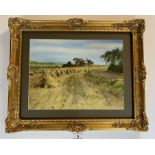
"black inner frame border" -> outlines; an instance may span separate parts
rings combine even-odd
[[[65,32],[39,31],[23,31],[22,34],[22,43],[21,74],[21,85],[20,112],[20,117],[23,119],[94,119],[115,118],[132,118],[134,117],[133,90],[133,82],[132,53],[133,49],[132,44],[132,34],[129,32]],[[107,40],[109,39],[114,40],[123,40],[124,45],[124,51],[126,51],[124,54],[124,62],[123,66],[124,70],[124,101],[125,99],[124,106],[124,110],[28,110],[28,93],[29,71],[29,61],[30,39],[86,39],[93,40],[97,39],[102,40],[100,39]]]

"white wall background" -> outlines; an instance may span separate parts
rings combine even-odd
[[[146,22],[146,29],[144,35],[144,53],[145,63],[147,71],[146,88],[146,106],[147,114],[149,121],[149,131],[147,132],[121,131],[90,131],[79,134],[81,138],[98,138],[102,139],[107,138],[126,138],[130,139],[131,138],[135,139],[144,138],[155,138],[155,104],[154,100],[155,96],[155,81],[154,83],[155,75],[155,50],[154,46],[155,42],[155,16],[76,16],[74,17],[79,17],[84,19],[97,20],[127,20],[135,18],[144,18]],[[8,87],[7,82],[7,67],[9,63],[9,48],[10,44],[9,40],[8,19],[10,17],[14,17],[12,16],[0,16],[0,138],[4,138],[7,139],[11,138],[15,139],[20,138],[75,138],[76,136],[77,135],[70,132],[54,131],[29,131],[9,134],[5,133],[5,120],[7,116]],[[75,16],[22,16],[22,17],[30,19],[65,19],[72,18]]]

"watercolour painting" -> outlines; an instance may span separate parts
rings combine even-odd
[[[30,39],[29,69],[28,109],[31,110],[98,110],[124,110],[124,86],[123,63],[123,40],[97,40],[63,39]]]

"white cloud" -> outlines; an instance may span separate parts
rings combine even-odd
[[[108,43],[100,44],[97,43],[89,45],[90,48],[101,49],[109,49],[109,50],[117,48],[122,49],[123,48],[123,44],[118,43],[114,43],[112,44]]]
[[[65,61],[71,60],[75,57],[90,58],[95,61],[102,61],[100,57],[103,54],[107,51],[111,50],[115,48],[119,48],[122,49],[123,44],[120,42],[117,43],[117,41],[115,42],[106,41],[98,40],[75,40],[77,41],[69,40],[61,40],[41,39],[32,39],[30,43],[30,59],[35,60],[35,59],[39,61],[40,60],[44,60],[46,61],[50,59],[51,61],[53,60],[62,61],[67,62]]]

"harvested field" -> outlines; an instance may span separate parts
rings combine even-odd
[[[29,106],[28,104],[30,110],[37,110],[68,109],[100,109],[115,110],[119,109],[120,110],[124,108],[124,82],[122,74],[117,74],[106,71],[107,67],[105,66],[81,67],[70,67],[66,68],[56,67],[38,67],[32,66],[34,67],[30,67],[29,93]]]

